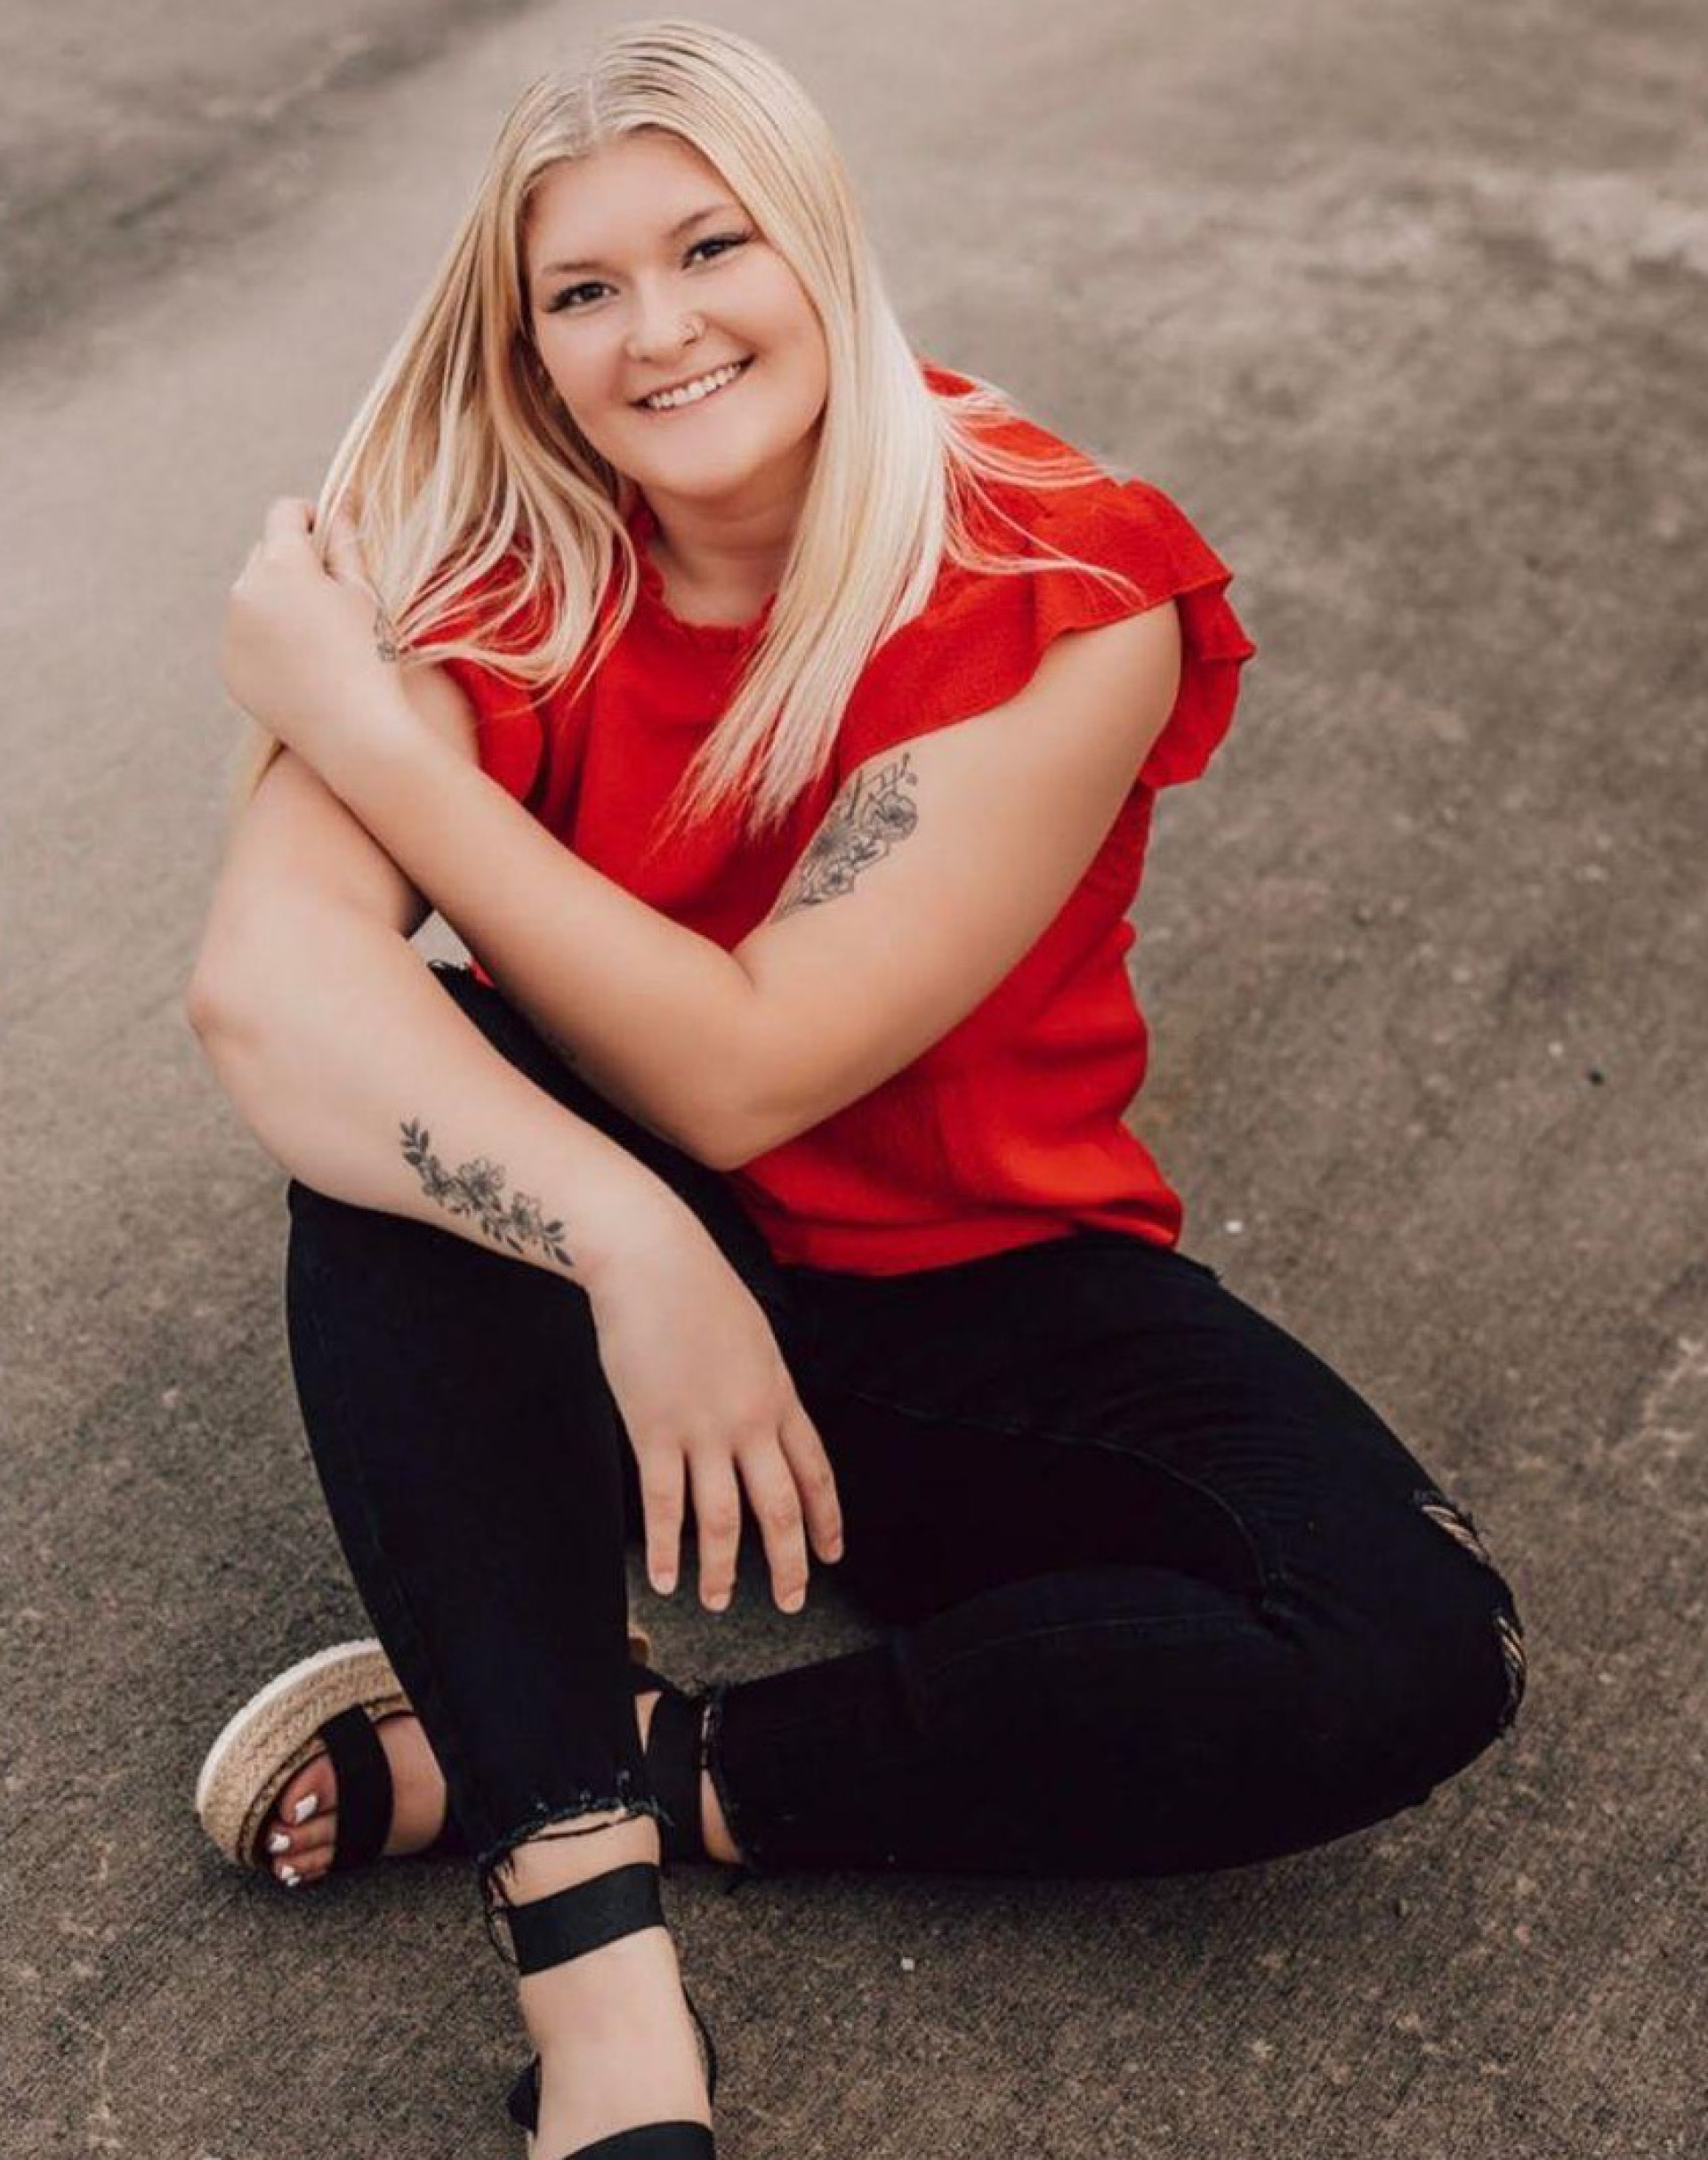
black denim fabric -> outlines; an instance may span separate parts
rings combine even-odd
[[[721,1177],[633,1123],[563,1064],[520,1014],[465,969],[434,963],[439,983],[512,1064],[652,1166],[689,1203],[761,1302],[835,1468],[847,1536],[836,1575],[875,1628],[856,1652],[713,1690],[708,1764],[748,1872],[878,1867],[1059,1875],[1146,1874],[1244,1864],[1335,1838],[1422,1801],[1509,1725],[1524,1689],[1524,1643],[1510,1592],[1471,1524],[1366,1402],[1319,1358],[1187,1256],[1119,1233],[1088,1231],[947,1267],[879,1278],[777,1265]],[[421,1221],[349,1205],[292,1181],[286,1302],[294,1374],[313,1459],[357,1589],[436,1749],[483,1877],[519,1835],[604,1805],[657,1812],[638,1745],[627,1676],[625,1543],[642,1529],[635,1470],[581,1286]]]

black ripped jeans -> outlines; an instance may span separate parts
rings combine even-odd
[[[749,1871],[874,1867],[1107,1876],[1212,1869],[1308,1848],[1421,1801],[1509,1725],[1523,1689],[1523,1640],[1511,1595],[1472,1526],[1366,1401],[1317,1356],[1182,1254],[1115,1232],[1084,1232],[967,1262],[883,1278],[777,1265],[721,1177],[635,1124],[562,1063],[515,1009],[464,968],[434,964],[441,986],[514,1065],[647,1162],[688,1200],[761,1303],[835,1470],[847,1538],[836,1574],[878,1631],[859,1650],[713,1690],[707,1766]],[[482,1880],[520,1835],[601,1806],[657,1812],[640,1750],[627,1671],[625,1541],[641,1535],[638,1482],[582,1286],[426,1223],[350,1205],[292,1181],[287,1280],[289,1350],[311,1453],[358,1591],[436,1750]]]

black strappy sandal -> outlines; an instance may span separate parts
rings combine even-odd
[[[681,1862],[707,1858],[702,1833],[701,1780],[705,1767],[702,1731],[708,1690],[687,1690],[644,1665],[637,1664],[636,1694],[661,1690],[649,1729],[644,1757],[649,1783],[663,1810],[659,1829],[664,1873]]]
[[[408,1698],[382,1646],[371,1638],[329,1646],[284,1670],[233,1714],[208,1750],[196,1783],[194,1807],[207,1834],[227,1859],[251,1869],[271,1871],[263,1836],[284,1788],[323,1748],[332,1762],[337,1786],[336,1825],[328,1873],[349,1870],[379,1858],[391,1827],[395,1795],[388,1761],[375,1728],[385,1717],[412,1710]],[[447,1803],[445,1819],[433,1841],[407,1859],[467,1855],[471,1849]],[[650,1651],[647,1637],[631,1624],[630,1648],[635,1694],[669,1685],[639,1662]]]
[[[519,1974],[524,1976],[565,1963],[627,1934],[665,1923],[660,1895],[661,1869],[656,1863],[641,1861],[621,1866],[605,1874],[527,1904],[498,1906],[509,1925]],[[696,2121],[675,2119],[622,2130],[554,2160],[716,2160],[713,2131]],[[505,2105],[511,2117],[529,2134],[529,2160],[544,2160],[533,2150],[540,2100],[540,2059],[536,2054],[513,2085]],[[715,2100],[718,2060],[710,2031],[684,1986],[684,1995],[701,2039],[708,2100]]]
[[[388,1759],[367,1710],[353,1705],[318,1726],[316,1736],[325,1745],[336,1777],[337,1804],[333,1855],[328,1872],[366,1865],[380,1858],[393,1817],[394,1791]],[[409,1858],[466,1856],[471,1850],[447,1802],[444,1822],[432,1841]],[[637,1664],[632,1672],[632,1692],[638,1696],[666,1683]],[[662,1699],[654,1714],[654,1722],[665,1706]]]
[[[643,1665],[636,1665],[636,1693],[661,1690],[649,1729],[644,1758],[649,1785],[664,1812],[658,1821],[663,1865],[657,1869],[640,1862],[654,1876],[651,1895],[657,1899],[657,1878],[681,1862],[705,1858],[700,1809],[700,1784],[704,1765],[702,1734],[706,1691],[688,1691]],[[531,2135],[538,2124],[540,2060],[532,2056],[513,2083],[504,2103],[511,2118]],[[684,1995],[702,2040],[709,2098],[715,2098],[717,2059],[711,2034],[685,1987]],[[662,2144],[655,2156],[650,2147],[613,2145],[608,2160],[677,2160],[675,2147]],[[702,2148],[684,2144],[681,2160],[697,2160]],[[587,2150],[605,2160],[601,2147]],[[637,1926],[657,1924],[649,1920],[633,1922]],[[640,2132],[620,2133],[624,2137],[640,2137]],[[504,1907],[508,1917],[519,1908]],[[584,2160],[579,2153],[566,2160]],[[591,1939],[583,1948],[598,1946]]]

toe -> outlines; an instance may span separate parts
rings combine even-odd
[[[273,1871],[277,1881],[284,1887],[292,1889],[302,1888],[317,1882],[328,1872],[332,1864],[332,1844],[329,1841],[322,1846],[304,1852],[292,1852],[274,1861]]]
[[[270,1860],[281,1857],[300,1866],[302,1857],[333,1846],[336,1838],[337,1811],[320,1809],[301,1826],[287,1826],[278,1819],[269,1825],[264,1847]]]
[[[274,1811],[278,1822],[269,1823],[269,1830],[281,1827],[292,1833],[313,1821],[318,1815],[330,1810],[335,1802],[335,1777],[329,1760],[323,1751],[301,1769],[284,1786]]]

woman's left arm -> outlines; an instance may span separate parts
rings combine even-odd
[[[387,662],[350,534],[331,536],[332,576],[321,570],[309,538],[309,505],[279,504],[233,593],[223,656],[224,680],[237,701],[304,758],[462,936],[501,988],[617,1106],[713,1167],[734,1168],[818,1122],[916,1057],[981,1002],[1050,924],[1094,857],[1172,707],[1180,676],[1180,626],[1172,603],[1055,640],[1021,693],[1004,705],[890,749],[850,775],[763,923],[732,953],[662,915],[574,856],[497,783],[418,720],[399,668]]]
[[[719,1161],[732,1132],[745,1129],[743,1080],[752,1038],[753,981],[724,947],[664,915],[575,856],[477,763],[474,713],[463,691],[441,668],[400,668],[347,525],[334,525],[324,570],[310,537],[312,505],[294,499],[276,502],[228,602],[221,654],[222,678],[235,701],[311,766],[466,943],[506,996],[601,1093],[644,1125],[705,1164]],[[460,747],[425,722],[414,700],[461,705],[466,726]]]

